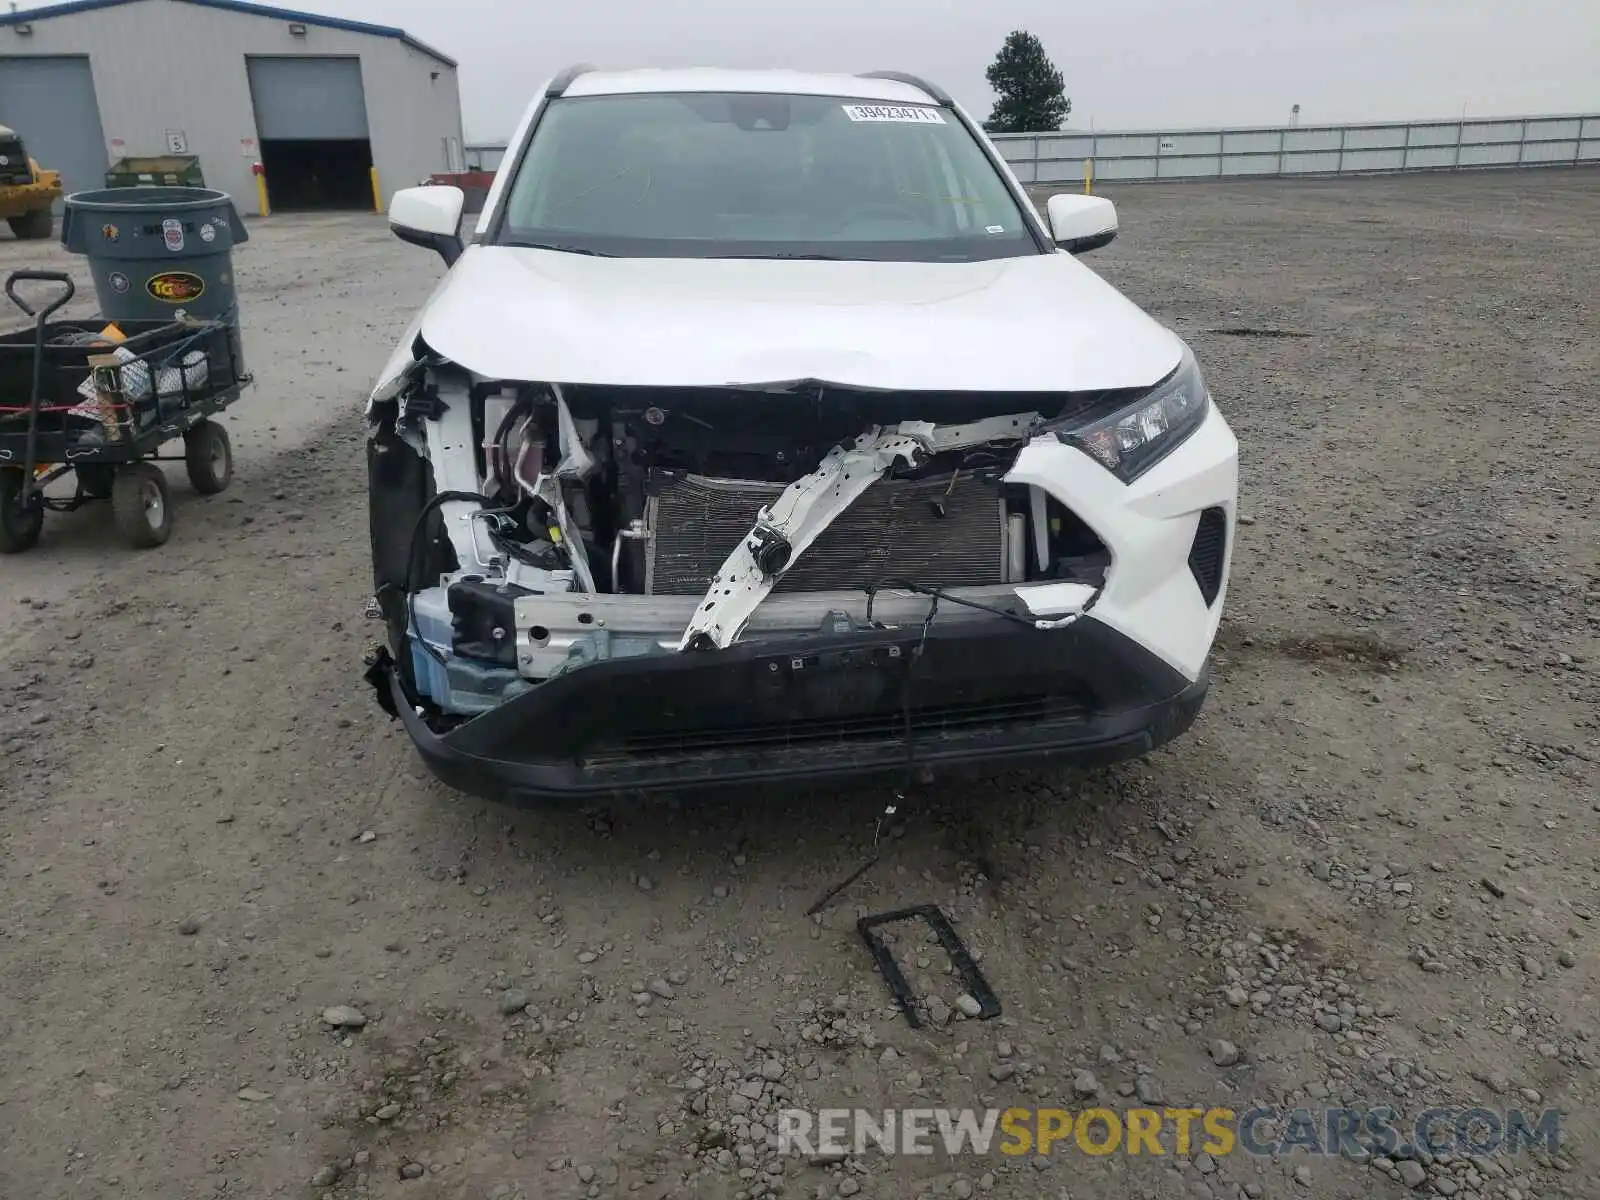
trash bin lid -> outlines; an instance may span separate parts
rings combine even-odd
[[[66,197],[64,203],[69,208],[92,212],[141,212],[156,209],[177,213],[195,211],[233,203],[227,193],[210,188],[158,186],[132,189],[112,188],[75,192]]]

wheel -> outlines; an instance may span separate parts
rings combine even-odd
[[[187,473],[193,487],[202,495],[213,495],[224,491],[231,481],[232,465],[231,442],[225,429],[216,422],[206,419],[193,426],[185,435]]]
[[[46,208],[28,213],[21,216],[9,219],[8,223],[14,235],[20,240],[39,240],[49,238],[53,231],[53,217],[50,209]]]
[[[31,549],[38,541],[42,529],[44,508],[36,494],[25,505],[22,500],[23,472],[15,469],[0,470],[0,553],[13,554]]]
[[[169,489],[163,472],[154,463],[139,461],[118,468],[114,478],[111,499],[114,522],[125,540],[134,548],[152,548],[164,544],[170,536],[172,520]]]
[[[79,488],[85,497],[98,500],[108,499],[112,494],[115,476],[114,467],[104,464],[86,464],[76,468],[75,472]]]

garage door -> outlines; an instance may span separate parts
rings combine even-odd
[[[359,58],[321,57],[251,57],[247,63],[259,140],[308,140],[365,139],[369,134]]]
[[[103,187],[108,160],[88,57],[80,56],[6,57],[0,57],[0,123],[17,130],[32,157],[43,167],[60,171],[66,192]]]

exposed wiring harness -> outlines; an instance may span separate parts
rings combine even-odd
[[[873,612],[876,596],[883,589],[897,589],[931,597],[929,620],[923,624],[923,638],[925,642],[928,626],[939,602],[943,601],[985,612],[1035,630],[1041,628],[1037,622],[1012,611],[988,604],[954,595],[942,588],[922,585],[899,579],[892,579],[867,587],[866,619],[869,625],[874,623]]]
[[[415,604],[415,588],[419,542],[428,518],[442,504],[452,502],[465,502],[478,504],[482,512],[499,514],[510,510],[488,508],[488,500],[481,494],[463,491],[447,491],[437,493],[424,504],[413,526],[408,546],[404,583],[408,638],[416,627]],[[426,638],[418,636],[417,640],[425,651],[442,667],[448,666],[443,656]]]

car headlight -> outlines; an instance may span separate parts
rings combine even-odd
[[[1070,422],[1051,428],[1061,442],[1079,448],[1127,484],[1135,481],[1180,445],[1201,424],[1209,408],[1209,396],[1193,353],[1185,347],[1183,358],[1174,372],[1135,402],[1107,416],[1085,423]]]

